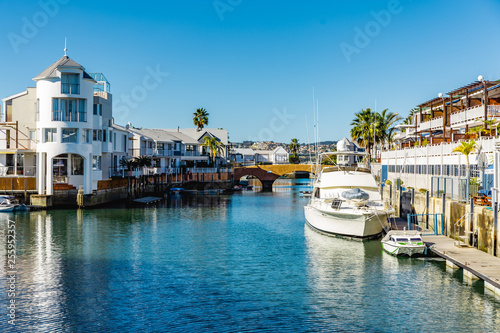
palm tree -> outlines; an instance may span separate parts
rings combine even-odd
[[[483,125],[481,125],[474,127],[469,129],[469,130],[466,134],[470,135],[474,135],[475,139],[476,138],[482,134],[486,134],[487,132]]]
[[[289,145],[289,149],[292,155],[289,158],[289,162],[292,163],[300,163],[300,160],[298,154],[299,146],[298,139],[294,138],[295,139],[292,139],[290,144]]]
[[[391,142],[394,130],[395,130],[395,123],[403,119],[396,113],[389,112],[388,109],[384,109],[380,114],[376,113],[375,115],[376,119],[376,138],[382,145],[387,142]],[[413,111],[411,109],[410,113]]]
[[[370,108],[368,108],[355,113],[355,117],[351,123],[352,128],[350,132],[351,138],[357,142],[361,147],[366,147],[369,155],[370,153],[370,146],[373,138],[373,134],[374,126],[376,118],[375,113],[372,112]]]
[[[466,198],[468,198],[469,194],[469,183],[470,179],[469,166],[469,154],[473,152],[473,151],[477,149],[477,145],[474,139],[469,141],[465,141],[461,142],[461,144],[454,149],[453,152],[458,152],[464,154],[466,157],[466,171],[467,181],[466,194]]]
[[[151,167],[152,163],[152,158],[148,156],[141,156],[137,158],[136,159],[139,168],[140,167]]]
[[[134,159],[129,159],[126,157],[122,157],[119,162],[120,167],[128,169],[127,170],[127,171],[131,171],[134,167]]]
[[[198,108],[193,114],[193,122],[196,127],[197,125],[197,131],[198,131],[202,130],[205,125],[208,125],[208,119],[209,113],[203,108]]]
[[[409,115],[403,120],[403,124],[409,125],[407,124],[413,124],[413,122],[414,114],[420,111],[420,109],[416,108],[414,108],[409,111]]]
[[[215,165],[215,160],[217,156],[218,155],[222,153],[225,147],[223,143],[219,141],[220,140],[215,137],[211,136],[207,136],[203,137],[204,143],[202,144],[210,150],[210,154],[213,162]]]

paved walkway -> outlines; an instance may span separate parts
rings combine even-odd
[[[438,236],[422,236],[422,238],[426,244],[434,253],[461,268],[471,273],[477,277],[485,281],[485,287],[494,290],[494,289],[487,285],[487,283],[496,288],[498,294],[500,291],[500,259],[489,254],[474,248],[464,247],[458,247],[454,245],[454,240],[446,236],[440,235]]]

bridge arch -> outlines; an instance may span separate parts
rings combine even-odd
[[[259,180],[262,184],[262,191],[268,191],[272,190],[272,185],[276,179],[277,179],[281,176],[271,172],[263,170],[262,168],[256,167],[242,167],[234,169],[234,179],[237,180],[245,176],[253,176]]]
[[[283,164],[279,165],[263,165],[248,167],[240,167],[234,168],[234,179],[238,180],[242,177],[249,175],[256,177],[261,182],[263,187],[263,191],[268,191],[272,190],[272,186],[275,180],[284,175],[292,173],[296,171],[304,171],[311,172],[311,165],[307,164]]]

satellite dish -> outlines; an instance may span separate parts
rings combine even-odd
[[[477,160],[477,166],[479,170],[483,171],[487,168],[489,164],[487,156],[484,152],[482,152],[478,155]]]

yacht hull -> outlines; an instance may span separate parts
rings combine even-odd
[[[383,230],[382,225],[387,226],[387,216],[385,212],[377,212],[376,215],[372,213],[360,214],[345,213],[340,211],[338,212],[327,212],[316,208],[310,205],[304,206],[306,222],[312,227],[320,232],[335,235],[360,238],[374,238],[381,235]]]

